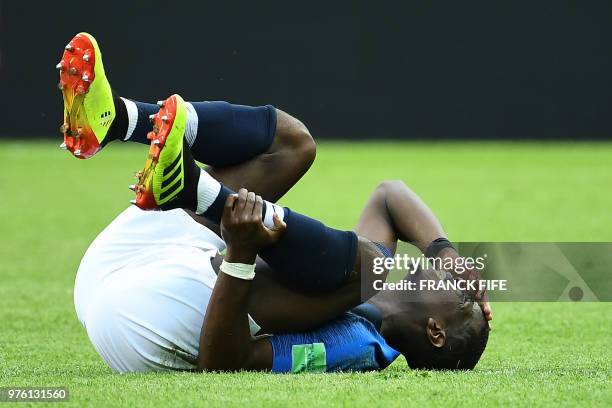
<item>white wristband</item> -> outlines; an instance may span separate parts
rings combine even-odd
[[[220,271],[226,274],[234,277],[239,279],[248,280],[252,280],[255,276],[255,264],[231,263],[227,262],[223,260],[220,267]]]

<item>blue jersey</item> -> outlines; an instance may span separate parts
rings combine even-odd
[[[384,369],[401,354],[389,346],[370,321],[358,315],[348,312],[339,318],[311,332],[275,335],[270,338],[273,350],[273,364],[272,371],[279,373],[354,371],[367,371]]]

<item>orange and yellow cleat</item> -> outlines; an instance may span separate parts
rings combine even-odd
[[[160,109],[158,113],[150,116],[153,127],[152,131],[148,133],[147,137],[151,142],[146,162],[143,170],[137,173],[138,184],[129,187],[136,192],[136,199],[131,202],[142,209],[148,210],[158,208],[171,208],[174,200],[178,197],[183,190],[185,183],[185,173],[183,157],[184,135],[187,118],[187,112],[184,100],[178,95],[173,95],[164,101],[159,101]]]
[[[111,87],[105,75],[101,53],[95,38],[87,33],[78,33],[66,46],[61,59],[56,67],[59,71],[60,79],[58,86],[63,95],[64,107],[64,122],[59,129],[64,136],[64,142],[60,147],[68,150],[76,157],[82,159],[90,158],[99,151],[115,117],[115,110]]]

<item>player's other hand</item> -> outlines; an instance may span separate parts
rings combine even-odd
[[[228,248],[228,256],[230,252],[234,255],[241,254],[239,258],[247,258],[254,257],[260,249],[277,241],[286,228],[286,224],[278,218],[275,213],[273,218],[275,226],[273,229],[267,228],[263,223],[263,211],[264,201],[260,196],[243,188],[239,190],[238,194],[229,196],[226,201],[221,221],[221,232]],[[240,262],[240,260],[234,260],[234,262]]]
[[[483,290],[476,290],[478,291],[467,293],[478,302],[482,310],[486,320],[489,322],[493,319],[493,314],[491,306],[488,300],[487,292]],[[479,282],[481,278],[480,273],[473,268],[465,268],[460,272],[453,270],[449,270],[456,278]],[[457,259],[461,257],[454,248],[445,248],[437,255],[441,258],[446,258]],[[491,327],[490,322],[488,327]]]

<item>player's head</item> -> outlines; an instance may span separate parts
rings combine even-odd
[[[397,307],[395,315],[390,319],[389,332],[390,344],[404,355],[410,367],[414,369],[459,370],[473,369],[479,360],[487,344],[489,332],[489,327],[479,304],[460,291],[446,290],[428,290],[415,293],[397,292],[390,295]],[[452,276],[431,271],[421,271],[418,279],[441,280],[451,280]]]

